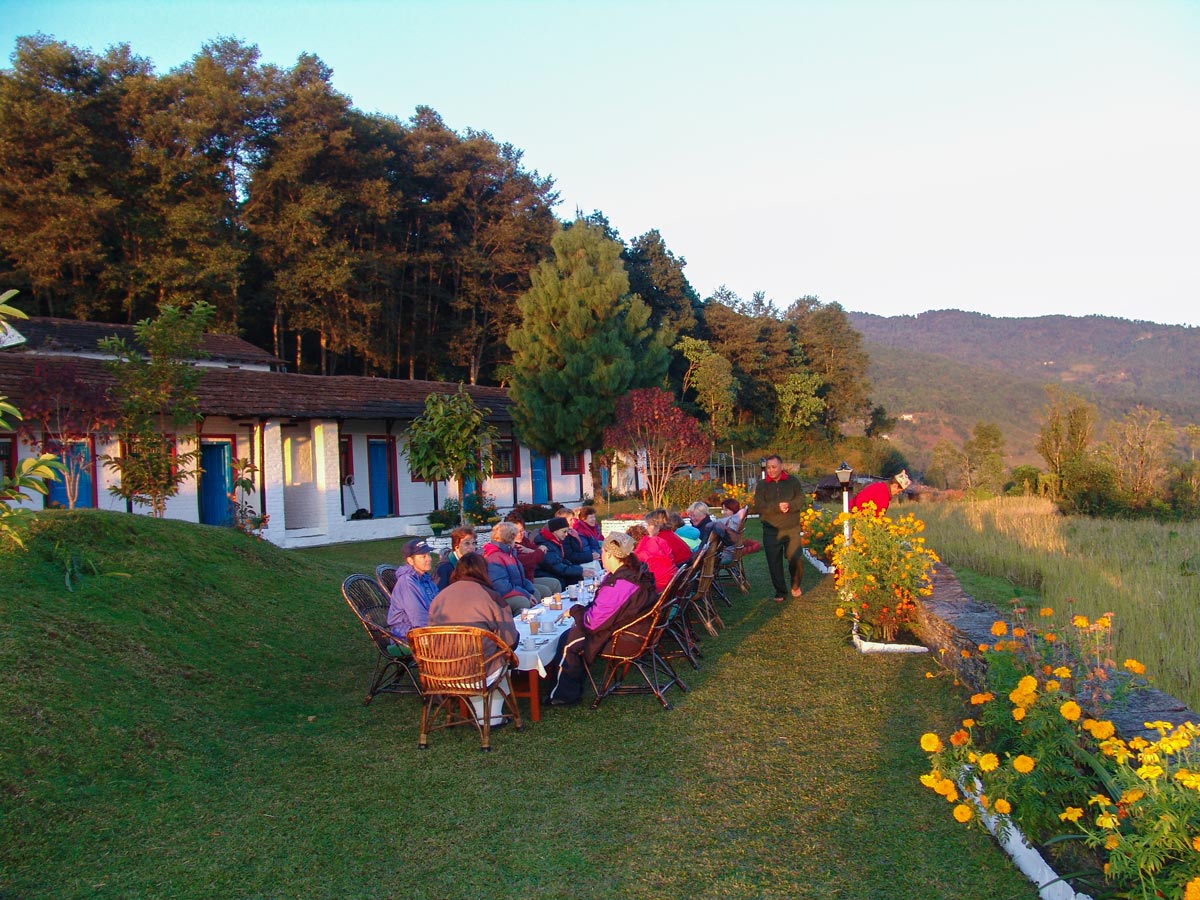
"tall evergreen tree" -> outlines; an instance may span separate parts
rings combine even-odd
[[[514,418],[523,439],[541,452],[573,452],[601,447],[603,429],[613,421],[616,400],[632,388],[656,385],[665,373],[668,355],[649,325],[650,311],[638,296],[629,293],[629,280],[620,259],[621,246],[605,237],[601,227],[579,220],[559,232],[552,241],[554,257],[535,268],[530,289],[518,301],[522,322],[509,333],[508,343],[513,353],[511,394]]]

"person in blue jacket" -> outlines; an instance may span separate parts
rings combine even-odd
[[[397,638],[404,640],[410,629],[427,626],[429,618],[429,608],[439,589],[430,574],[432,567],[432,548],[422,539],[408,541],[403,550],[406,563],[397,569],[395,585],[391,593],[387,619],[388,628]]]

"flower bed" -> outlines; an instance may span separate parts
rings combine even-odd
[[[991,641],[976,648],[987,664],[988,689],[974,693],[961,727],[943,739],[932,732],[921,737],[921,747],[930,754],[931,769],[920,781],[950,802],[955,819],[968,825],[993,826],[1003,841],[1014,825],[1041,845],[1062,848],[1065,840],[1081,843],[1089,853],[1071,861],[1071,869],[1092,868],[1079,879],[1114,896],[1200,898],[1200,728],[1191,723],[1148,722],[1152,737],[1121,738],[1103,709],[1143,682],[1144,666],[1132,659],[1123,662],[1124,677],[1111,657],[1111,615],[1092,622],[1081,616],[1059,621],[1048,607],[1038,611],[1034,625],[1025,609],[1016,608],[1014,623],[995,621]],[[963,802],[963,786],[978,787],[975,802]]]

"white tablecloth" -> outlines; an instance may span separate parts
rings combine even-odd
[[[581,584],[578,599],[571,599],[566,591],[561,594],[562,610],[550,609],[541,604],[531,608],[531,612],[536,612],[540,630],[536,636],[531,634],[531,626],[518,615],[513,618],[521,640],[515,652],[518,661],[518,669],[522,671],[537,670],[541,675],[545,676],[545,666],[552,662],[559,638],[569,629],[573,621],[569,612],[570,608],[580,603],[588,603],[594,594],[590,593]]]

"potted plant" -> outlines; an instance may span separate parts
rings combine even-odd
[[[448,510],[443,509],[439,510],[434,509],[427,516],[432,531],[435,536],[440,536],[446,529],[455,526],[457,519],[456,514]]]

